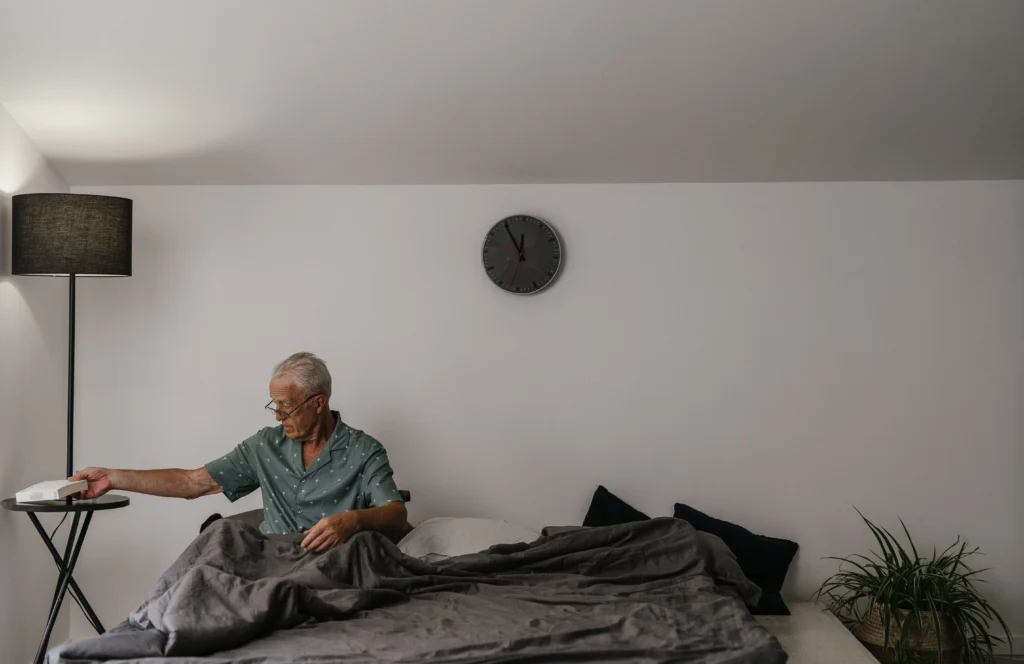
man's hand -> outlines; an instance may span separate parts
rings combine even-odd
[[[104,468],[94,467],[90,467],[78,472],[70,478],[71,481],[86,480],[88,483],[88,488],[80,493],[80,498],[85,499],[97,498],[103,495],[113,488],[115,489],[111,475],[114,471]]]
[[[335,547],[360,530],[358,515],[355,511],[339,513],[324,517],[310,529],[304,532],[305,536],[301,544],[302,548],[308,552],[320,553]]]

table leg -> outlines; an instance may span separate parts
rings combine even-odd
[[[98,634],[103,634],[105,630],[100,620],[87,600],[84,594],[73,577],[70,580],[70,591],[73,596],[81,607],[91,625]],[[59,571],[63,568],[63,561],[59,554],[39,520],[33,512],[28,512],[27,514],[46,545]]]
[[[53,598],[51,602],[51,614],[53,611],[53,607],[57,605],[64,574],[68,562],[74,550],[78,529],[80,524],[81,512],[74,512],[73,518],[67,538],[64,555],[62,558],[62,564],[59,569],[58,579],[54,591]],[[45,640],[49,640],[49,632],[47,630]]]
[[[43,664],[48,643],[59,612],[60,607],[66,593],[92,517],[94,512],[88,511],[80,532],[76,541],[75,537],[81,512],[75,512],[75,516],[69,533],[67,546],[58,584],[56,589],[53,603],[43,636],[36,654],[35,664]]]

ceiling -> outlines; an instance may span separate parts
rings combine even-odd
[[[489,183],[1024,179],[1024,2],[1017,0],[259,0],[0,0],[0,101],[70,184]]]

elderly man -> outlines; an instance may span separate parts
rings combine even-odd
[[[264,428],[223,456],[197,469],[123,470],[92,467],[80,471],[70,479],[89,481],[82,498],[94,498],[114,489],[154,495],[192,499],[222,492],[232,502],[260,488],[263,496],[264,518],[260,530],[268,534],[304,533],[302,547],[309,552],[325,552],[360,530],[380,531],[390,536],[402,535],[408,528],[406,508],[392,477],[393,473],[384,447],[372,437],[343,423],[338,412],[330,410],[331,377],[323,360],[310,353],[296,353],[276,366],[270,384],[268,409],[273,411],[280,426]]]

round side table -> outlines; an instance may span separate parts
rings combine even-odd
[[[74,598],[78,601],[91,624],[98,633],[104,633],[104,629],[81,589],[72,576],[93,514],[98,511],[122,508],[129,504],[129,497],[107,494],[95,499],[42,501],[19,503],[13,498],[2,500],[2,507],[7,510],[27,513],[29,517],[50,553],[59,570],[58,581],[44,633],[38,648],[34,663],[43,664],[47,646],[63,600],[69,588]],[[36,515],[41,512],[52,513],[74,513],[63,557],[59,553]],[[79,532],[79,524],[83,512],[86,516]]]

